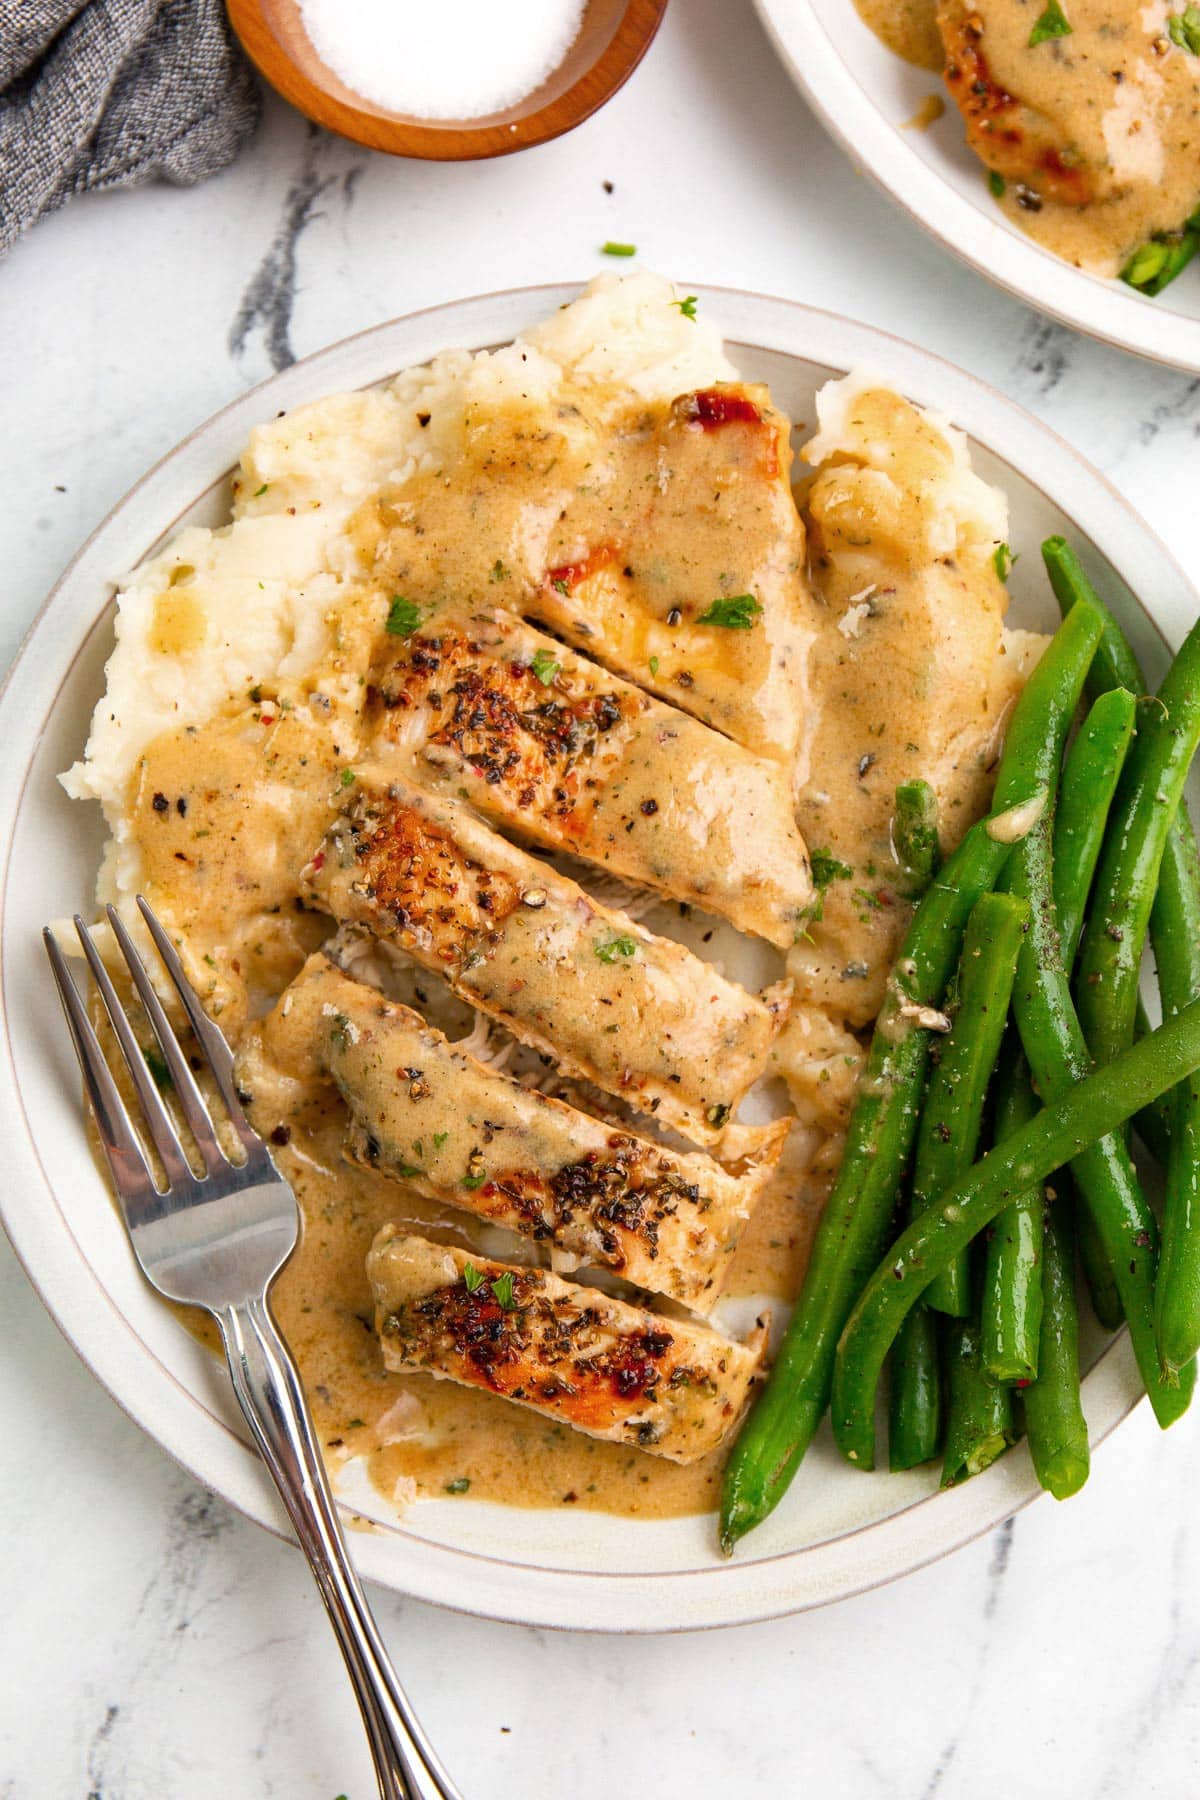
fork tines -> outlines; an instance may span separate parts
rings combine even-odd
[[[166,1189],[159,1189],[135,1125],[116,1083],[60,945],[49,927],[43,937],[117,1192],[129,1204],[196,1179],[173,1118],[87,925],[77,913],[72,920],[138,1098],[144,1130],[165,1172]],[[164,1061],[182,1113],[207,1175],[232,1166],[222,1147],[210,1111],[130,933],[114,907],[108,905],[106,917]],[[234,1084],[232,1052],[218,1028],[207,1017],[168,935],[142,895],[136,902],[159,956],[176,991],[233,1129],[248,1156],[263,1152],[262,1142],[245,1118]]]

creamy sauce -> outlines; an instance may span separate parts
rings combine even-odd
[[[388,1499],[462,1494],[523,1506],[571,1504],[634,1516],[668,1516],[714,1506],[723,1451],[692,1465],[676,1465],[621,1445],[599,1442],[482,1393],[423,1375],[387,1373],[377,1339],[364,1260],[380,1227],[396,1222],[436,1241],[486,1249],[488,1227],[373,1170],[346,1162],[347,1109],[325,1077],[315,1072],[267,1095],[253,1115],[295,1189],[303,1217],[302,1242],[272,1291],[280,1322],[297,1357],[322,1443],[331,1462],[360,1456]],[[249,692],[202,726],[166,732],[146,748],[129,789],[129,832],[142,857],[142,888],[182,941],[187,964],[209,1007],[236,1045],[332,929],[328,917],[300,903],[300,873],[345,800],[365,753],[363,708],[393,585],[394,539],[375,547],[385,580],[369,580],[330,616],[335,653],[303,682]],[[828,1177],[806,1173],[801,1132],[746,1228],[725,1283],[726,1295],[792,1299]],[[691,563],[751,592],[790,582],[802,606],[801,528],[793,510],[781,571],[768,574],[780,541],[756,515],[761,495],[727,528],[723,516],[688,532]],[[472,585],[465,558],[488,595],[500,550],[515,561],[510,519],[496,525],[499,536],[465,529],[452,503],[434,490],[422,502],[436,513],[434,529],[413,539],[437,562],[426,586],[406,567],[406,588],[423,595],[450,578]],[[760,623],[754,632],[723,632],[712,649],[716,705],[733,691],[716,649],[731,646],[744,674],[768,638]],[[519,518],[546,486],[541,466],[493,491],[511,496]],[[155,625],[168,649],[196,625],[170,595]],[[181,1310],[189,1329],[217,1348],[204,1316]],[[721,547],[739,539],[752,545],[726,569]],[[380,524],[378,514],[358,520],[364,550]],[[644,469],[645,444],[637,437],[628,454]],[[522,1248],[505,1237],[503,1255],[519,1261]],[[776,481],[770,503],[777,511],[787,490]],[[689,657],[702,693],[703,660]],[[669,559],[672,538],[659,539]]]
[[[862,17],[890,49],[922,67],[944,71],[965,113],[972,147],[1007,183],[999,202],[1010,220],[1066,261],[1099,274],[1115,277],[1137,249],[1157,234],[1178,231],[1200,202],[1200,56],[1170,39],[1167,17],[1185,10],[1160,0],[1068,0],[1063,8],[1071,32],[1030,46],[1030,35],[1043,10],[1040,0],[915,0],[896,9],[877,0],[855,0]]]
[[[936,16],[936,0],[855,0],[856,8],[861,18],[888,49],[905,60],[919,67],[940,73],[944,65],[944,53]]]
[[[500,604],[533,617],[618,671],[757,752],[791,763],[802,731],[811,607],[803,585],[804,533],[789,496],[789,428],[762,388],[737,385],[631,410],[627,396],[595,387],[562,392],[554,405],[468,415],[465,453],[450,479],[438,472],[409,480],[398,494],[364,506],[357,521],[358,540],[380,583],[430,611],[451,594],[458,605]],[[749,595],[762,607],[751,630],[703,622],[717,608]],[[704,401],[702,418],[688,407]]]
[[[816,778],[801,792],[797,818],[825,887],[822,914],[788,959],[798,998],[861,1027],[874,1018],[882,1002],[885,977],[912,913],[891,839],[895,789],[901,782],[925,778],[938,796],[940,835],[949,849],[988,805],[1002,724],[1024,674],[1017,657],[1003,655],[1001,629],[1008,596],[993,567],[994,542],[951,536],[933,498],[955,479],[945,438],[916,409],[893,394],[875,389],[855,401],[856,428],[866,446],[887,444],[887,456],[864,450],[862,461],[839,458],[811,479],[805,497],[813,589],[824,605],[809,678],[821,698],[810,751]]]
[[[870,1019],[904,905],[859,908],[853,889],[885,884],[892,787],[906,775],[925,775],[938,785],[949,840],[986,802],[990,753],[1007,678],[983,671],[997,651],[1004,592],[985,578],[983,544],[929,558],[921,496],[939,471],[929,433],[891,396],[879,424],[898,444],[891,514],[870,513],[847,462],[818,475],[805,500],[814,535],[815,603],[804,581],[802,523],[784,513],[779,474],[710,491],[689,515],[683,484],[619,584],[632,643],[672,642],[672,661],[649,680],[675,699],[698,692],[694,710],[785,747],[775,723],[785,693],[804,780],[800,814],[814,840],[853,867],[854,880],[826,890],[826,914],[791,970],[831,1015],[812,1013],[779,1071],[813,1101],[806,1115],[829,1133],[844,1125],[860,1046],[839,1021]],[[178,937],[208,1006],[238,1046],[332,929],[328,917],[303,901],[300,874],[367,764],[368,682],[396,581],[431,609],[447,586],[472,597],[522,577],[519,604],[526,609],[549,556],[568,553],[560,514],[572,507],[571,545],[595,539],[605,508],[573,462],[566,489],[548,485],[554,455],[570,455],[577,420],[561,419],[521,479],[513,457],[530,418],[481,421],[475,440],[481,459],[462,489],[424,477],[418,495],[363,509],[357,524],[365,581],[328,614],[330,654],[305,680],[236,697],[205,726],[167,731],[145,749],[130,785],[128,832],[142,859],[141,886]],[[348,1110],[321,1069],[310,1067],[255,1090],[253,1116],[294,1187],[304,1216],[301,1244],[273,1290],[280,1321],[298,1359],[323,1445],[331,1461],[361,1457],[387,1497],[467,1495],[523,1506],[577,1505],[632,1516],[671,1516],[714,1506],[723,1451],[687,1467],[583,1436],[486,1393],[384,1368],[364,1261],[382,1225],[518,1262],[522,1243],[377,1171],[345,1160]],[[796,1293],[839,1146],[831,1136],[809,1167],[813,1135],[796,1129],[732,1259],[725,1295],[789,1299]],[[704,594],[771,591],[775,600],[754,628],[688,640],[693,689],[677,684],[685,653],[653,597],[656,583],[671,595],[686,563]],[[605,442],[607,492],[633,517],[632,489],[661,465],[647,458],[647,426]],[[441,1026],[449,1007],[461,1035],[471,1015],[418,971],[412,1001]],[[804,673],[784,650],[815,640],[818,707],[807,704]],[[171,643],[195,624],[175,605],[157,622]],[[505,481],[487,486],[486,469],[505,445]],[[845,961],[863,960],[869,974],[848,988]]]

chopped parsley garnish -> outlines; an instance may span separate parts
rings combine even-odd
[[[613,964],[619,959],[630,959],[636,956],[638,947],[635,939],[627,935],[615,935],[594,945],[594,952],[598,959],[607,964]]]
[[[551,685],[557,676],[561,666],[558,660],[547,649],[539,649],[532,659],[530,666],[533,673],[542,685]]]
[[[152,1046],[145,1049],[143,1053],[145,1062],[156,1087],[161,1091],[167,1091],[174,1085],[166,1059],[156,1047]]]
[[[463,1281],[468,1293],[474,1294],[484,1285],[485,1277],[469,1260],[463,1267]]]
[[[441,1132],[435,1133],[433,1137],[433,1143],[435,1151],[440,1150],[448,1140],[449,1133],[445,1131]]]
[[[648,664],[649,670],[652,677],[657,677],[660,664],[658,656],[650,656]]]
[[[424,1175],[424,1170],[417,1166],[404,1163],[400,1163],[395,1166],[399,1177],[406,1179],[411,1179]]]
[[[993,566],[998,577],[1002,582],[1006,582],[1015,560],[1008,543],[1002,542],[997,545],[992,558]]]
[[[879,897],[862,887],[853,889],[854,896],[861,904],[869,910],[882,910],[882,902]]]
[[[261,497],[267,493],[269,488],[269,483],[264,483],[255,493],[253,497],[257,498]]]
[[[993,196],[998,199],[1003,197],[1006,190],[1005,178],[995,170],[991,170],[988,175],[988,186]]]
[[[413,600],[397,595],[392,598],[387,616],[385,628],[389,634],[404,637],[411,635],[421,623],[421,614],[419,606]]]
[[[469,1190],[474,1190],[480,1188],[487,1178],[485,1169],[480,1168],[472,1168],[462,1179],[462,1185]]]
[[[1033,26],[1028,42],[1028,47],[1036,47],[1045,41],[1071,35],[1073,30],[1058,0],[1048,0],[1048,4]]]
[[[747,593],[741,595],[717,598],[697,620],[697,624],[744,630],[752,628],[763,608],[754,595]]]
[[[489,580],[493,583],[508,579],[510,571],[499,557],[494,563],[489,574]]]
[[[356,772],[351,768],[346,768],[342,770],[340,778],[340,787],[347,788],[355,783],[356,777]]]
[[[823,889],[836,879],[848,879],[853,875],[853,869],[839,860],[827,851],[813,850],[810,855],[813,882],[816,887]]]
[[[695,321],[697,314],[697,297],[692,294],[681,300],[673,300],[670,304],[677,308],[685,318]]]
[[[445,1493],[453,1495],[460,1495],[466,1493],[471,1485],[470,1479],[464,1476],[456,1478],[445,1484]]]
[[[508,1270],[492,1281],[492,1293],[498,1305],[505,1311],[511,1311],[516,1309],[516,1301],[514,1293],[514,1276],[512,1271]]]
[[[623,258],[633,257],[636,253],[636,246],[632,244],[616,242],[609,240],[602,247],[602,253],[608,256]]]
[[[1191,4],[1181,13],[1168,16],[1166,23],[1169,36],[1176,45],[1196,55],[1200,55],[1200,7]]]
[[[563,578],[559,577],[552,580],[551,585],[555,592],[563,596],[568,595],[569,589],[567,581]]]

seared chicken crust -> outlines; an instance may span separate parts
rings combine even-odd
[[[600,1266],[704,1314],[715,1303],[742,1229],[777,1163],[790,1122],[780,1119],[756,1156],[728,1169],[703,1154],[675,1152],[545,1094],[478,1060],[406,1006],[389,1000],[318,952],[286,992],[239,1062],[239,1083],[254,1097],[264,1086],[264,1064],[308,1074],[313,1067],[332,1077],[350,1113],[345,1150],[350,1160],[401,1180],[429,1198],[458,1208],[549,1246],[557,1267]]]
[[[510,1266],[409,1235],[395,1225],[381,1229],[366,1262],[376,1304],[376,1325],[387,1369],[397,1372],[420,1371],[490,1391],[594,1437],[624,1443],[683,1464],[697,1460],[722,1443],[743,1412],[762,1356],[762,1332],[746,1345],[732,1343],[706,1328],[662,1317],[541,1270]]]
[[[689,716],[645,694],[497,607],[455,619],[440,614],[435,628],[392,641],[372,672],[367,721],[379,756],[393,745],[420,786],[466,798],[482,815],[546,848],[566,851],[630,881],[726,917],[739,928],[786,948],[794,942],[813,897],[811,871],[793,813],[789,778],[780,763],[756,756]]]
[[[603,907],[567,878],[508,843],[456,802],[430,796],[403,781],[382,779],[377,771],[360,771],[351,801],[301,877],[308,894],[342,923],[357,924],[396,943],[423,966],[439,971],[460,997],[502,1023],[517,1039],[552,1058],[567,1074],[588,1080],[703,1145],[719,1144],[745,1092],[762,1073],[791,996],[786,986],[752,996],[680,945],[652,934],[621,913]]]

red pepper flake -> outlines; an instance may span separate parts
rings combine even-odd
[[[586,553],[580,560],[567,563],[548,570],[545,577],[545,583],[561,594],[570,593],[574,588],[599,570],[615,560],[617,553],[616,548],[610,545],[600,545]]]
[[[762,416],[759,407],[745,395],[718,389],[698,390],[680,403],[683,416],[697,423],[705,430],[713,430],[732,422],[761,423]]]
[[[312,860],[311,866],[313,873],[318,873],[323,867],[326,859],[324,851],[319,851]]]

